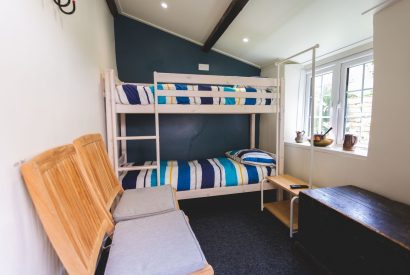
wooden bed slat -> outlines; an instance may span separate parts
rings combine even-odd
[[[69,274],[94,274],[95,269],[101,245],[106,234],[110,234],[113,230],[113,224],[108,213],[90,188],[90,183],[86,177],[73,145],[66,145],[45,152],[24,164],[21,169],[28,190],[44,228],[58,256]]]
[[[231,76],[211,75],[189,74],[167,73],[154,72],[154,78],[157,83],[173,83],[196,84],[201,84],[224,85],[242,85],[256,87],[274,87],[278,85],[276,79],[259,77],[251,77]]]
[[[211,188],[201,189],[197,189],[184,191],[180,191],[176,192],[176,198],[179,200],[207,197],[226,195],[236,194],[250,192],[255,192],[260,191],[261,183],[256,183],[254,184],[248,184],[235,186],[223,187]],[[264,190],[276,189],[274,186],[265,184],[264,186]]]
[[[224,91],[220,92],[216,91],[201,91],[179,90],[157,90],[157,96],[176,97],[206,97],[219,98],[217,97],[224,98],[247,98],[252,99],[256,98],[269,99],[276,99],[277,95],[273,93],[248,92],[228,92]],[[223,106],[223,104],[219,104]]]
[[[274,105],[193,105],[171,104],[159,104],[158,107],[158,112],[161,114],[170,113],[179,114],[237,114],[272,113],[276,113],[277,107]],[[134,113],[138,114],[147,113],[154,113],[155,109],[154,105],[135,105],[115,104],[115,113]]]

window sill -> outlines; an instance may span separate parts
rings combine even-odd
[[[338,155],[362,159],[366,159],[367,157],[367,152],[368,152],[367,148],[357,148],[356,147],[354,151],[344,151],[341,145],[331,145],[328,147],[314,147],[314,151],[317,152],[321,152]],[[310,150],[310,143],[308,142],[301,143],[289,142],[285,142],[285,145],[290,147],[299,148],[306,150]]]

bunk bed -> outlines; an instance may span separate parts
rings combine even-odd
[[[116,173],[125,189],[151,187],[170,183],[177,191],[177,199],[183,199],[257,191],[262,188],[262,180],[269,175],[278,175],[283,162],[283,154],[279,154],[276,158],[276,167],[257,166],[245,165],[228,158],[214,158],[203,160],[181,161],[161,160],[160,153],[159,114],[250,114],[250,148],[255,148],[255,115],[265,113],[277,113],[281,104],[277,80],[272,78],[205,75],[164,73],[154,72],[154,84],[134,83],[123,83],[118,81],[113,70],[107,70],[105,74],[105,83],[107,138],[108,152]],[[155,140],[156,146],[156,159],[147,161],[142,165],[136,165],[127,161],[127,142],[132,140]],[[125,121],[126,114],[153,114],[155,118],[155,135],[149,136],[127,136]],[[266,185],[265,190],[274,188]]]

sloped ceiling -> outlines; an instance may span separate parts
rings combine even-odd
[[[345,47],[357,46],[372,41],[373,31],[373,13],[362,15],[363,12],[384,1],[382,0],[250,0],[245,7],[214,46],[213,50],[221,52],[256,66],[262,66],[272,63],[274,59],[285,58],[319,42],[320,46],[317,55],[321,56]],[[226,0],[116,0],[120,14],[133,18],[201,45],[205,42],[231,1]],[[298,62],[305,62],[309,56],[302,56],[294,60]],[[168,9],[161,8],[162,1],[168,3]],[[241,41],[245,37],[249,38],[248,44]]]

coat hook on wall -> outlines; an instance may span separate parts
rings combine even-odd
[[[60,11],[64,13],[65,14],[70,15],[74,13],[76,9],[76,0],[67,0],[67,2],[65,3],[61,3],[62,0],[54,0],[55,4],[57,4],[59,7]],[[70,6],[70,5],[72,6],[71,11],[66,11],[66,8]]]
[[[24,163],[27,161],[25,159],[21,159],[23,160],[20,160],[13,164],[14,167],[19,167]]]

